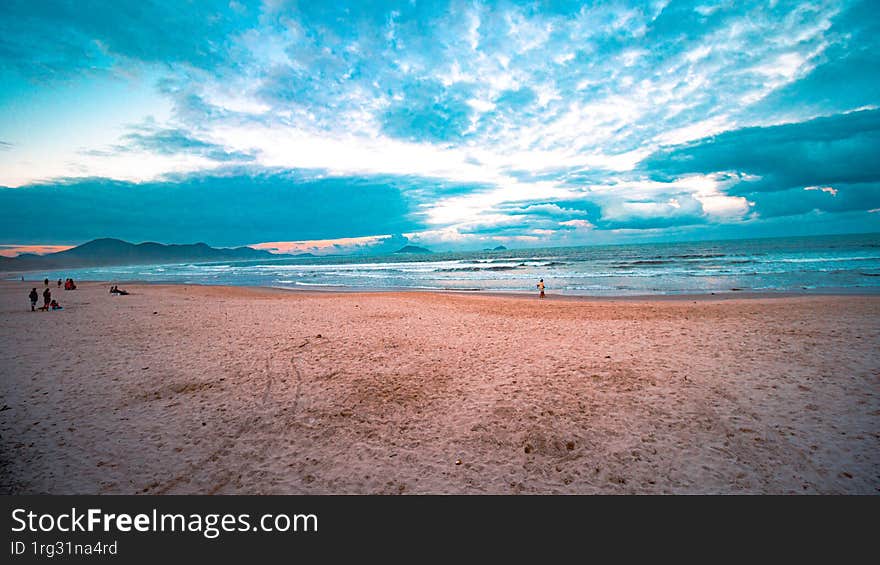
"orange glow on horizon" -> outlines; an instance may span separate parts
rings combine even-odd
[[[42,255],[64,251],[74,247],[70,245],[26,245],[4,244],[0,244],[0,256],[9,257],[14,257],[24,253],[30,253]]]
[[[287,253],[324,252],[331,250],[336,247],[354,247],[374,244],[383,239],[391,237],[390,235],[378,235],[374,236],[370,236],[350,238],[342,238],[318,240],[266,242],[248,246],[257,249],[266,250],[272,253],[285,254]]]

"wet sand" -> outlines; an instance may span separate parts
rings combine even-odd
[[[32,283],[2,282],[0,290],[0,492],[13,493],[880,493],[880,296],[721,297],[601,300],[446,293],[317,293],[245,288],[143,285],[127,287],[132,296],[110,297],[107,284],[83,283],[77,291],[52,290],[65,310],[30,313],[27,295]]]

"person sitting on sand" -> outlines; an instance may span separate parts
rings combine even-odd
[[[29,293],[29,297],[31,304],[31,310],[35,312],[35,307],[38,300],[39,296],[36,290],[36,288],[32,288],[31,292]]]
[[[50,304],[51,309],[54,310],[58,310],[63,309],[61,305],[55,300],[53,299]]]
[[[540,292],[539,297],[541,298],[545,298],[545,287],[544,282],[542,277],[537,285],[537,289],[538,288]]]
[[[43,291],[44,304],[44,308],[42,309],[48,309],[48,307],[51,301],[51,292],[48,287]]]

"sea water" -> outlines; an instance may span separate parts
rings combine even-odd
[[[880,291],[880,234],[595,246],[369,256],[332,256],[217,263],[92,268],[40,274],[52,279],[72,277],[77,280],[135,281],[166,283],[259,286],[299,289],[411,289],[493,291],[534,291],[537,281],[543,277],[549,293],[601,295],[675,294],[744,291],[798,291],[847,290]]]

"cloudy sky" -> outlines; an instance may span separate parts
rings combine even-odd
[[[136,0],[119,2],[4,0],[0,18],[0,247],[73,245],[98,237],[181,243],[203,241],[215,246],[252,245],[281,250],[365,250],[408,241],[438,249],[475,249],[502,244],[511,247],[880,231],[880,14],[874,1],[828,1],[464,2],[337,2]]]

